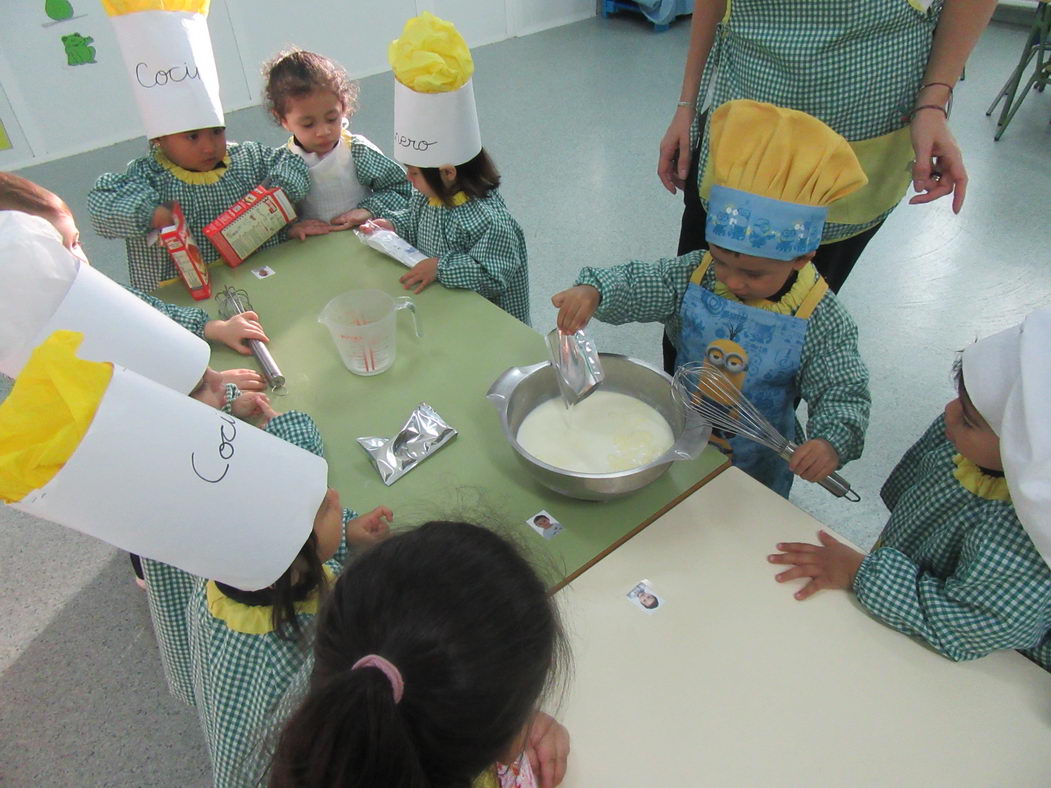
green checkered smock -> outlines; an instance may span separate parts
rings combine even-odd
[[[510,214],[502,198],[495,189],[484,199],[471,199],[452,208],[441,205],[430,205],[426,197],[414,190],[408,206],[405,210],[379,215],[391,221],[399,235],[426,255],[438,258],[437,280],[446,287],[473,290],[528,325],[529,321],[529,299],[527,257],[525,239],[519,224]]]
[[[266,742],[279,718],[274,715],[282,698],[297,676],[308,670],[312,655],[308,637],[297,642],[284,641],[271,631],[256,635],[237,631],[211,612],[208,601],[208,581],[164,564],[142,558],[149,604],[165,674],[174,696],[197,709],[203,727],[213,767],[215,786],[253,786],[265,772],[268,755]],[[267,430],[287,440],[299,434],[310,435],[313,424],[305,414],[291,412],[273,420]],[[325,566],[337,576],[350,554],[344,537],[336,554]],[[297,620],[306,633],[311,630],[315,613],[301,612]],[[347,508],[343,513],[344,524],[358,515]],[[304,448],[320,446],[320,437],[313,437]]]
[[[170,304],[133,287],[125,287],[128,291],[154,308],[163,313],[175,322],[200,338],[204,339],[204,327],[212,318],[202,309],[195,307],[187,307]]]
[[[1017,649],[1046,669],[1051,671],[1051,572],[1020,523],[1010,500],[990,500],[968,490],[954,477],[956,449],[945,436],[944,416],[939,417],[901,459],[882,489],[882,498],[891,511],[890,519],[874,549],[864,560],[853,584],[860,603],[878,619],[900,631],[926,640],[936,651],[955,661],[978,658],[996,650]]]
[[[808,406],[809,418],[805,435],[795,435],[798,442],[811,438],[825,438],[835,448],[842,463],[858,458],[863,450],[871,402],[868,384],[868,373],[858,350],[856,325],[834,294],[828,291],[809,316],[796,382],[797,390]],[[580,271],[576,283],[595,286],[602,296],[594,317],[606,323],[659,322],[664,324],[669,337],[677,347],[680,330],[680,308],[692,274],[702,260],[703,250],[650,263],[636,261],[608,268],[585,267]],[[714,266],[708,266],[700,285],[713,293],[716,281]],[[704,359],[683,359],[681,363]]]
[[[727,0],[730,15],[718,28],[697,96],[697,107],[708,105],[713,110],[728,101],[745,98],[799,110],[815,116],[850,141],[873,138],[902,128],[922,81],[943,1],[936,0],[923,12],[905,0],[779,0]],[[850,237],[880,222],[889,210],[861,225],[826,223],[822,240],[828,242]],[[701,145],[699,172],[703,173],[707,162],[711,111],[702,134],[699,115],[691,130],[691,149]],[[901,172],[903,187],[912,175],[907,171]]]
[[[166,249],[160,244],[147,246],[146,237],[150,230],[154,211],[160,204],[175,201],[180,203],[192,234],[206,264],[220,259],[219,253],[203,233],[204,227],[252,190],[268,179],[271,186],[281,187],[293,203],[300,201],[307,192],[310,183],[306,163],[285,148],[274,148],[252,141],[227,144],[228,164],[215,182],[203,183],[212,173],[191,173],[167,161],[158,147],[148,155],[132,161],[124,174],[106,173],[99,177],[88,197],[88,207],[95,230],[105,238],[125,238],[131,285],[141,290],[152,291],[163,281],[177,277],[177,271]],[[286,237],[284,228],[259,248],[266,249],[281,243]]]

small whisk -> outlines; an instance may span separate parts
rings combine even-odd
[[[674,396],[685,407],[697,412],[714,427],[736,434],[767,447],[788,462],[799,447],[784,437],[742,393],[720,369],[698,363],[681,365],[675,372],[672,389]],[[860,501],[860,497],[843,477],[835,472],[816,482],[833,494],[853,502]]]
[[[275,394],[282,395],[286,393],[285,384],[286,380],[266,345],[260,340],[248,339],[247,344],[260,365],[267,382]],[[227,286],[215,296],[222,318],[227,319],[253,309],[245,290]]]

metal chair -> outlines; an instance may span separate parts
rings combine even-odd
[[[999,140],[1030,90],[1034,88],[1042,93],[1046,85],[1051,84],[1051,3],[1040,1],[1037,6],[1036,13],[1019,63],[986,112],[986,116],[990,116],[999,102],[1004,99],[1004,105],[997,123],[994,140]],[[1018,90],[1021,80],[1035,57],[1036,63],[1023,90]]]

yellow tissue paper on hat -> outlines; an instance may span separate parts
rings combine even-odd
[[[825,207],[859,189],[868,182],[855,154],[845,139],[821,121],[805,113],[751,100],[733,100],[722,105],[711,115],[710,154],[713,170],[713,184],[795,204]]]
[[[400,37],[391,43],[388,50],[388,58],[396,78],[403,84],[416,92],[425,93],[439,93],[457,90],[469,81],[473,73],[473,59],[465,41],[452,23],[441,19],[428,12],[407,21]]]
[[[105,11],[110,16],[116,16],[145,11],[162,11],[195,13],[207,15],[209,8],[210,0],[101,0]]]
[[[80,332],[56,331],[35,350],[19,375],[10,394],[0,406],[0,499],[10,504],[19,501],[31,492],[44,486],[60,471],[78,447],[91,424],[112,377],[112,364],[87,361],[76,358],[76,351],[84,337]]]

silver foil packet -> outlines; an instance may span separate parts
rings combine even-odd
[[[360,437],[356,439],[369,455],[383,482],[389,486],[443,446],[457,434],[457,430],[448,425],[430,405],[421,402],[414,410],[398,434],[390,438],[378,437]]]
[[[573,405],[589,396],[604,379],[604,373],[597,348],[592,340],[581,330],[569,335],[555,329],[546,335],[548,354],[558,382],[563,401],[568,405]]]

